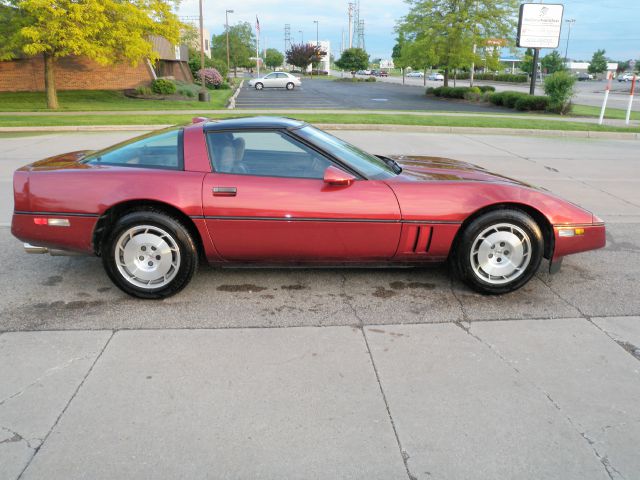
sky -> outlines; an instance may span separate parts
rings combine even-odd
[[[235,10],[229,17],[230,25],[244,20],[255,27],[255,18],[259,18],[261,30],[261,47],[284,49],[284,24],[290,24],[292,41],[298,44],[303,38],[305,42],[316,38],[316,26],[313,20],[318,20],[319,40],[330,40],[332,53],[337,56],[339,52],[342,32],[345,31],[345,43],[348,42],[348,0],[304,0],[300,1],[262,0],[204,0],[204,24],[213,35],[224,32],[225,10]],[[564,19],[575,19],[571,29],[568,57],[575,60],[589,60],[596,49],[605,48],[607,57],[616,60],[640,59],[640,0],[564,0],[564,7]],[[360,16],[365,22],[365,47],[371,58],[390,58],[395,39],[394,26],[409,10],[404,0],[360,0]],[[198,16],[198,0],[182,0],[178,12],[180,16]],[[567,24],[563,23],[559,50],[564,57],[568,31]],[[551,50],[541,50],[542,57]]]

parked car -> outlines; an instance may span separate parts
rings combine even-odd
[[[25,243],[26,252],[61,254],[75,252],[101,257],[105,271],[117,287],[134,297],[161,298],[175,294],[188,284],[202,260],[214,265],[255,264],[414,264],[449,261],[456,275],[477,291],[490,295],[514,291],[528,282],[537,271],[543,257],[550,259],[550,271],[558,270],[564,256],[605,246],[605,223],[590,212],[547,192],[468,163],[438,157],[373,155],[299,120],[270,117],[257,117],[210,121],[197,117],[192,125],[175,127],[147,134],[102,150],[74,152],[58,155],[24,166],[14,173],[14,209],[11,233]]]
[[[361,75],[370,75],[372,74],[371,70],[358,70],[356,73],[356,74]]]
[[[387,71],[383,70],[381,70],[378,75],[378,76],[383,77],[388,77],[389,75],[389,73]]]
[[[424,76],[423,72],[419,71],[413,71],[406,74],[406,77],[411,78],[423,78]]]
[[[439,73],[432,73],[428,76],[428,80],[435,81],[444,81],[444,75],[443,75]]]
[[[630,72],[628,72],[618,76],[618,81],[621,82],[628,82],[633,80],[634,76],[638,77],[638,75]]]
[[[250,87],[253,87],[257,90],[261,90],[264,88],[269,88],[273,87],[278,88],[285,88],[288,90],[292,90],[297,86],[301,86],[301,81],[299,77],[286,72],[272,72],[262,77],[251,79],[248,83]]]
[[[581,72],[580,72],[576,74],[576,79],[579,81],[584,81],[591,80],[593,79],[593,75],[587,73]]]

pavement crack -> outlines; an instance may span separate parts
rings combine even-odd
[[[565,413],[558,402],[544,389],[528,378],[493,346],[471,331],[471,326],[466,327],[459,322],[455,322],[455,325],[477,340],[497,356],[503,363],[525,379],[525,381],[542,394],[547,400],[566,420],[573,429],[587,442],[597,459],[603,466],[608,476],[612,480],[616,480],[613,475],[615,472],[620,478],[624,479],[623,475],[611,465],[606,455],[601,455],[595,446],[596,442],[588,436],[570,416]]]
[[[460,308],[462,316],[462,322],[470,323],[470,320],[467,314],[466,310],[462,301],[457,294],[454,288],[454,281],[452,277],[449,283],[449,287],[452,294],[454,298],[458,304]],[[459,326],[464,329],[466,328],[460,324]],[[459,324],[459,322],[455,322],[453,323]]]
[[[341,272],[341,284],[339,288],[341,297],[342,297],[345,304],[351,311],[358,322],[358,324],[361,328],[365,325],[364,319],[360,317],[356,307],[351,302],[352,298],[346,291],[346,285],[347,279],[345,274]]]
[[[391,412],[387,397],[382,385],[377,367],[375,363],[365,330],[364,328],[361,328],[362,333],[369,357],[378,385],[383,400],[386,408],[387,414],[391,424],[399,451],[409,480],[417,480],[417,476],[413,475],[410,470],[408,463],[410,456],[408,452],[403,448],[397,429],[396,425]]]
[[[4,440],[0,441],[0,444],[20,442],[24,442],[30,450],[36,450],[36,447],[32,446],[29,440],[25,438],[20,434],[11,429],[4,426],[0,426],[0,429],[5,431],[12,435],[11,437]]]
[[[86,355],[82,357],[76,357],[68,360],[62,364],[50,368],[45,371],[45,373],[19,391],[12,394],[6,397],[0,401],[0,406],[2,406],[7,402],[11,400],[24,394],[28,390],[33,387],[37,385],[45,379],[67,368],[77,361],[85,360],[91,357],[93,355]]]
[[[93,369],[103,354],[116,332],[112,330],[111,334],[101,349],[72,395],[42,440],[40,444],[34,451],[32,455],[18,476],[16,480],[20,480],[36,456],[64,415],[79,391],[82,387],[93,370]]]
[[[640,361],[640,347],[633,344],[629,342],[617,339],[608,332],[602,328],[589,317],[587,320],[595,327],[615,343],[622,348],[634,358]]]
[[[582,318],[589,319],[589,315],[585,314],[578,306],[566,299],[553,289],[550,284],[545,281],[540,275],[535,275],[547,289],[560,300],[570,307],[574,308],[578,312]]]

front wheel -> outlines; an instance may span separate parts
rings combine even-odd
[[[255,89],[258,90],[262,90],[264,86],[263,85],[263,84],[259,82],[255,84]]]
[[[293,90],[294,88],[294,84],[291,82],[290,82],[286,84],[286,89],[289,90]]]
[[[520,210],[506,209],[489,212],[475,219],[465,228],[453,253],[452,261],[457,275],[472,288],[481,293],[488,294],[500,294],[514,291],[527,283],[538,269],[543,255],[544,243],[542,232],[533,218]]]
[[[103,264],[106,272],[115,285],[128,294],[136,297],[148,299],[160,299],[173,295],[183,289],[193,277],[198,265],[198,250],[187,228],[177,219],[157,210],[142,210],[127,214],[120,218],[105,240],[103,251]]]

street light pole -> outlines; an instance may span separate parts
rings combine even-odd
[[[304,42],[303,37],[303,31],[301,30],[299,30],[299,32],[301,36],[301,46]]]
[[[565,67],[567,66],[568,62],[568,51],[570,35],[572,26],[576,21],[575,19],[566,19],[565,21],[568,25],[568,33],[565,52]]]
[[[229,76],[230,70],[230,58],[229,37],[229,36],[228,13],[234,13],[234,10],[226,10],[225,13],[226,23],[225,21],[226,35],[226,43],[227,65],[227,76]]]
[[[319,38],[318,34],[319,22],[318,20],[314,20],[314,22],[316,25],[316,46],[319,46]]]
[[[199,0],[199,15],[200,37],[201,68],[201,90],[199,93],[199,101],[208,102],[209,100],[209,95],[206,89],[205,82],[205,74],[204,70],[205,66],[204,57],[204,38],[203,15],[203,0]]]

